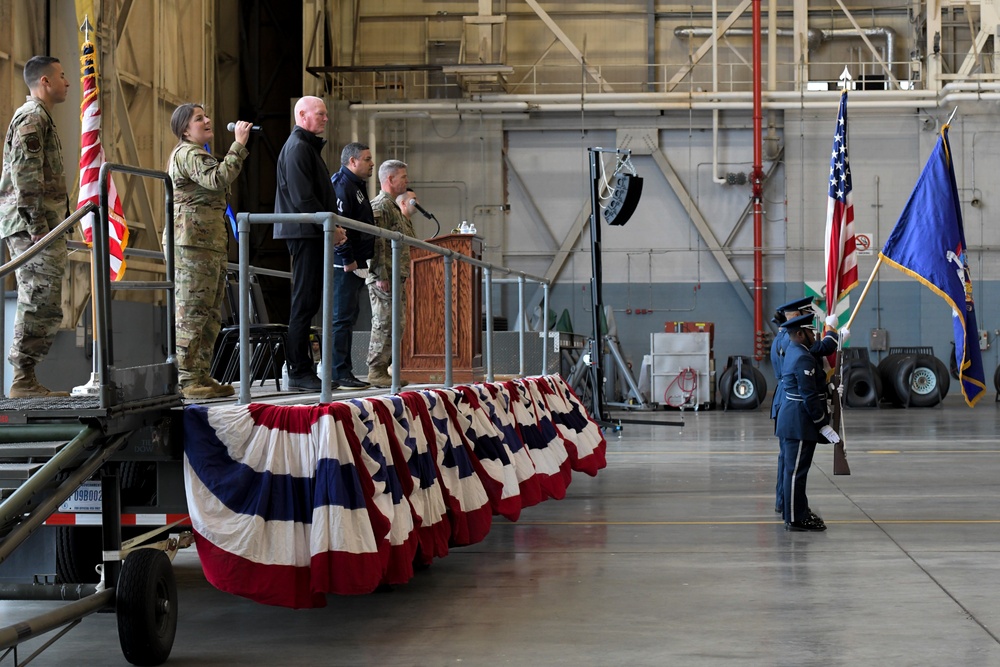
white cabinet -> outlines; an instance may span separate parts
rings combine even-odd
[[[686,409],[708,408],[714,401],[714,360],[712,356],[710,333],[706,332],[690,333],[651,333],[651,401],[667,407]]]

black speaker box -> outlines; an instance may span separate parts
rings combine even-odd
[[[642,191],[643,179],[633,175],[625,173],[618,175],[615,179],[613,192],[610,200],[604,209],[604,218],[609,224],[620,226],[626,224],[634,212],[639,201]]]

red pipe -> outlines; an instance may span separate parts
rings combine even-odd
[[[754,156],[753,169],[751,174],[753,206],[754,262],[754,328],[755,334],[754,357],[759,361],[764,357],[766,350],[765,333],[763,329],[763,278],[762,257],[763,235],[762,230],[763,210],[762,117],[761,81],[762,77],[761,50],[761,0],[753,0],[752,5],[753,27],[753,127]]]

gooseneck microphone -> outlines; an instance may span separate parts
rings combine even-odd
[[[424,209],[413,197],[408,201],[408,205],[415,207],[418,211],[428,219],[434,220],[436,226],[435,237],[440,234],[440,223],[433,214]]]
[[[235,131],[236,126],[235,122],[230,122],[227,126],[227,130],[231,132]],[[252,125],[250,130],[254,132],[258,132],[262,130],[262,127],[258,125]]]
[[[411,198],[408,203],[411,206],[415,207],[422,215],[428,219],[435,219],[434,215],[422,207],[415,199]]]

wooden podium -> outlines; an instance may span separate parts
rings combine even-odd
[[[402,344],[402,360],[400,376],[410,382],[425,383],[443,383],[445,362],[444,335],[444,258],[440,255],[415,247],[410,249],[411,269],[407,284],[407,312]],[[484,379],[482,363],[482,273],[480,268],[458,260],[452,260],[452,362],[454,383],[468,383]],[[479,260],[482,255],[482,239],[472,234],[451,234],[430,238],[427,242]]]

